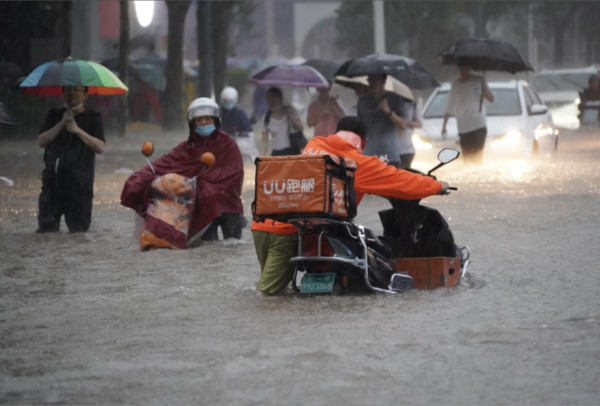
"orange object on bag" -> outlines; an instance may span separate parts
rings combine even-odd
[[[164,222],[171,225],[177,230],[187,234],[190,217],[190,213],[184,204],[170,199],[161,199],[163,200],[158,200],[153,203],[153,207],[148,209],[148,214],[163,221]]]
[[[353,218],[356,214],[356,202],[353,185],[356,166],[354,161],[333,155],[295,155],[291,156],[258,157],[256,160],[255,199],[251,206],[255,220],[260,221],[269,218],[282,221],[295,217],[304,216],[342,218]]]
[[[148,215],[157,219],[167,224],[177,231],[187,235],[190,218],[190,213],[185,204],[183,204],[175,200],[166,199],[156,200],[148,207]],[[158,248],[165,248],[178,249],[178,247],[171,243],[166,238],[162,238],[149,231],[144,227],[141,234],[140,241],[140,246],[142,251]]]
[[[192,186],[187,178],[181,175],[174,173],[168,173],[158,178],[153,181],[152,186],[161,194],[166,197],[172,197],[185,196],[192,191]]]

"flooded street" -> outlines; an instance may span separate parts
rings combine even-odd
[[[133,133],[124,138],[108,137],[105,153],[97,158],[93,220],[90,233],[69,235],[63,222],[59,234],[37,234],[37,200],[41,185],[42,151],[34,141],[0,141],[0,174],[15,181],[14,187],[0,187],[0,404],[275,405],[371,405],[596,404],[600,395],[600,305],[598,267],[600,240],[600,132],[562,132],[558,155],[526,161],[503,159],[472,167],[459,161],[438,170],[437,177],[459,188],[449,196],[425,198],[424,205],[437,208],[447,219],[459,245],[470,246],[472,262],[467,276],[459,288],[409,292],[398,296],[299,297],[292,293],[262,299],[252,294],[260,271],[250,231],[245,228],[242,245],[230,246],[218,242],[183,251],[161,250],[143,253],[131,248],[135,214],[119,204],[120,191],[129,173],[146,164],[139,150],[144,140],[155,142],[157,158],[184,139],[183,134]],[[359,208],[356,221],[382,233],[377,211],[388,208],[385,199],[367,196]],[[249,220],[254,181],[253,165],[247,164],[243,201]],[[425,171],[434,165],[432,158],[417,156],[414,167]]]

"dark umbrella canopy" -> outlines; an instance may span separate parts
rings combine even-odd
[[[533,69],[523,55],[511,44],[499,41],[488,39],[467,39],[460,40],[450,46],[440,53],[438,57],[444,64],[461,65],[469,65],[473,70],[484,71],[500,71],[512,73],[514,74],[521,71],[533,71]]]
[[[351,77],[380,74],[386,74],[394,77],[406,85],[410,88],[419,89],[425,89],[438,86],[440,85],[436,78],[422,67],[420,64],[413,59],[398,55],[383,53],[377,53],[344,62],[337,71],[335,76],[342,76]]]
[[[303,65],[307,65],[313,67],[318,71],[328,80],[333,83],[335,74],[339,68],[342,64],[342,62],[323,59],[313,58],[315,59],[310,59],[303,63]]]
[[[283,64],[281,65],[275,65],[262,69],[251,76],[248,80],[252,83],[259,85],[310,87],[322,88],[329,87],[329,83],[322,74],[312,67],[307,65],[301,65]]]

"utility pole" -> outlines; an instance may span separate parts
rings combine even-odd
[[[273,0],[267,0],[264,2],[265,10],[265,35],[266,57],[267,60],[273,58],[271,59],[277,60],[278,54],[277,50],[274,44],[274,4]]]
[[[531,3],[528,7],[528,60],[532,67],[532,68],[537,69],[537,41],[534,37],[534,29],[533,10],[533,6]],[[530,72],[528,74],[530,81],[532,78],[534,73]]]
[[[197,1],[197,8],[198,34],[198,55],[200,62],[200,66],[198,80],[198,94],[203,97],[211,97],[213,92],[213,73],[212,20],[212,3],[209,1]]]
[[[384,0],[373,0],[373,24],[374,28],[375,50],[376,53],[385,53],[386,48],[385,45],[385,31],[384,8]]]

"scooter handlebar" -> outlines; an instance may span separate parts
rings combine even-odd
[[[455,191],[459,189],[456,187],[449,187],[441,194],[444,195],[448,195],[452,192],[450,191]]]

